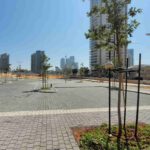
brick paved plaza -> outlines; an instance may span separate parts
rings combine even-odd
[[[35,80],[28,80],[24,79],[26,80],[13,81],[0,85],[0,149],[27,150],[25,149],[46,150],[72,150],[79,150],[77,145],[72,134],[71,127],[80,126],[98,125],[103,122],[107,122],[108,114],[107,109],[108,89],[103,84],[105,83],[94,83],[87,81],[80,82],[80,80],[75,80],[67,81],[67,83],[63,80],[52,80],[50,81],[56,89],[58,91],[55,93],[43,93],[35,92],[33,91],[41,86],[41,81]],[[141,94],[140,121],[150,123],[150,95],[146,94]],[[127,119],[131,122],[135,118],[136,92],[128,92],[128,112]],[[112,119],[113,123],[117,123],[116,109],[117,97],[117,91],[113,90],[112,93]]]

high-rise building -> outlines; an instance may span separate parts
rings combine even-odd
[[[5,72],[9,70],[9,55],[6,53],[2,54],[0,56],[0,70],[1,72]]]
[[[61,58],[60,65],[60,67],[63,71],[65,68],[74,69],[78,69],[78,64],[79,63],[75,62],[75,57],[73,56],[68,57],[70,58]]]
[[[128,65],[129,67],[134,65],[134,49],[128,49]]]
[[[74,56],[70,56],[69,60],[70,58],[70,63],[73,64],[75,63],[75,57]]]
[[[109,58],[109,52],[105,50],[101,49],[96,49],[95,47],[98,41],[92,40],[90,40],[90,65],[91,69],[94,69],[96,65],[104,65],[108,62]],[[99,15],[92,15],[90,18],[90,27],[91,29],[96,27],[97,26],[104,25],[108,24],[107,20],[107,16],[106,14],[103,14]],[[90,0],[90,9],[91,9],[95,6],[103,6],[103,4],[101,0]],[[123,63],[125,63],[126,53],[126,48],[123,48],[121,54],[122,55]],[[117,59],[116,58],[117,54],[116,54],[115,50],[114,53],[112,50],[111,55],[111,60]],[[113,38],[112,40],[114,40]]]
[[[60,68],[63,70],[65,68],[66,62],[65,58],[61,58],[60,63]]]
[[[71,68],[71,62],[70,58],[66,58],[66,66],[67,68]]]
[[[37,51],[31,55],[31,70],[34,74],[35,73],[41,74],[42,72],[42,61],[44,53],[44,51],[41,51],[39,50]]]

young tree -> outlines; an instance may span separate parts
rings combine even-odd
[[[71,67],[66,67],[65,72],[65,78],[66,80],[69,79],[72,73],[72,71]]]
[[[45,53],[42,58],[41,66],[42,72],[42,87],[43,89],[47,89],[48,87],[47,78],[48,80],[47,73],[50,67],[51,68],[52,67],[49,62],[50,58],[49,59]]]
[[[141,9],[138,9],[134,7],[132,7],[129,9],[127,9],[127,5],[132,2],[130,1],[132,0],[102,0],[102,1],[104,5],[98,6],[94,6],[88,14],[88,16],[92,16],[94,15],[98,17],[102,15],[106,15],[107,17],[107,21],[108,23],[93,27],[86,33],[86,38],[88,38],[92,40],[95,40],[97,44],[95,48],[97,49],[110,50],[108,51],[115,50],[117,54],[117,61],[119,69],[123,68],[123,61],[121,53],[122,49],[127,47],[127,46],[131,41],[128,40],[128,37],[132,37],[132,34],[134,30],[138,27],[139,23],[136,19],[132,19],[139,13],[141,13]],[[119,138],[122,134],[122,129],[121,108],[121,90],[123,80],[123,76],[122,73],[119,73],[119,77],[118,78],[119,82],[118,99],[118,123],[119,129],[118,136]]]
[[[72,69],[72,73],[75,77],[77,75],[78,71],[78,69]]]
[[[64,67],[63,72],[65,83],[67,82],[67,78],[68,80],[72,74],[72,70],[71,66],[69,66],[65,65],[65,69]]]
[[[100,65],[98,65],[98,64],[94,66],[94,70],[97,72],[97,76],[100,77],[102,77],[104,70],[104,66]]]
[[[80,75],[81,77],[88,76],[89,71],[88,67],[81,67],[80,70]]]

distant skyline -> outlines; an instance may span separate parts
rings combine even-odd
[[[89,10],[89,1],[87,0],[84,2],[81,0],[17,0],[0,0],[0,54],[5,52],[10,54],[10,62],[12,65],[12,69],[16,68],[20,63],[23,68],[30,69],[31,58],[31,54],[37,50],[44,50],[49,57],[51,58],[50,62],[54,67],[59,66],[61,58],[67,56],[75,56],[76,60],[79,64],[84,63],[84,66],[89,66],[89,41],[85,38],[84,34],[89,28],[90,23],[88,18],[86,14]],[[135,64],[137,64],[137,58],[140,51],[142,54],[142,63],[146,64],[150,64],[150,37],[147,37],[145,34],[150,32],[149,11],[150,1],[148,0],[141,1],[133,0],[132,5],[143,9],[143,13],[137,16],[137,20],[142,23],[134,34],[133,40],[133,44],[129,44],[129,48],[133,48],[135,53]]]

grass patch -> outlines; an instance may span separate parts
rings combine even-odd
[[[118,131],[118,127],[115,125],[112,126],[112,137],[108,137],[108,128],[107,124],[103,124],[99,127],[88,128],[88,129],[85,128],[81,130],[82,129],[77,129],[76,132],[75,137],[79,145],[81,150],[123,150],[150,150],[150,125],[140,123],[138,133],[138,138],[135,138],[134,133],[134,125],[132,124],[128,124],[127,126],[126,135],[123,129],[122,133],[123,131],[122,137],[118,139],[117,137]]]

